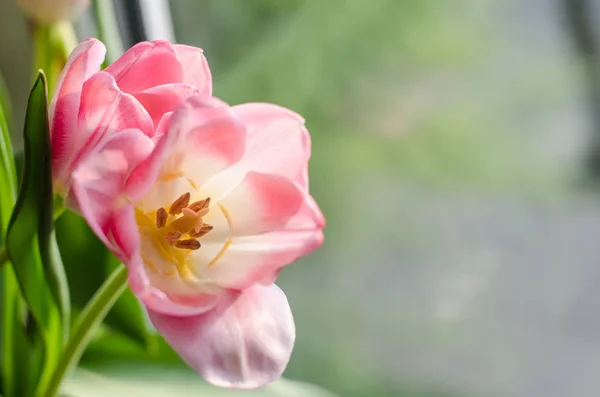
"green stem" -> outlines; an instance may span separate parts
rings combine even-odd
[[[78,41],[72,24],[67,21],[60,21],[52,25],[50,40],[51,38],[52,45],[56,52],[56,56],[62,63],[62,68],[68,59],[72,51],[76,46]]]
[[[34,44],[34,62],[33,75],[37,78],[39,69],[43,70],[47,78],[48,84],[48,96],[51,97],[54,89],[55,83],[51,77],[52,69],[52,64],[53,54],[51,40],[51,30],[48,25],[40,24],[35,24],[33,36]]]
[[[120,265],[104,283],[87,304],[79,316],[73,328],[73,332],[57,365],[45,391],[41,395],[45,397],[54,397],[58,391],[63,380],[70,372],[80,359],[85,349],[88,345],[95,331],[126,288],[127,278],[127,271],[124,265]]]
[[[107,54],[103,66],[105,67],[116,60],[124,51],[122,41],[120,36],[113,4],[111,0],[94,0],[93,3],[94,14],[97,30],[99,40],[103,42],[107,49]]]

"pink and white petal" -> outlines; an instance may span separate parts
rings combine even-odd
[[[85,82],[81,95],[81,108],[78,114],[79,125],[93,135],[101,133],[110,133],[129,128],[136,128],[151,138],[154,134],[154,126],[148,113],[135,97],[120,90],[112,76],[104,72],[98,72]]]
[[[254,171],[280,174],[298,182],[303,186],[307,187],[308,180],[306,176],[311,147],[310,136],[304,125],[304,119],[299,115],[285,108],[276,105],[265,103],[249,103],[235,106],[232,109],[243,121],[247,129],[246,153],[240,164]]]
[[[76,137],[71,144],[71,148],[75,150],[72,154],[67,164],[56,177],[63,178],[63,174],[68,174],[73,172],[81,161],[87,156],[94,151],[96,147],[120,131],[133,128],[140,130],[150,137],[153,133],[153,124],[148,114],[138,101],[130,95],[121,92],[116,85],[114,79],[108,73],[100,72],[95,74],[84,83],[81,93],[81,106],[78,113],[78,124]]]
[[[118,245],[126,249],[127,257],[132,255],[131,246],[126,246],[128,239],[121,239],[121,233],[111,237],[114,218],[117,210],[123,205],[124,189],[126,178],[130,171],[150,153],[153,147],[152,141],[139,130],[126,130],[116,135],[99,147],[82,162],[72,176],[72,194],[78,210],[84,217],[97,236],[110,248],[115,251]],[[131,229],[118,228],[130,233]],[[116,242],[113,237],[118,237]],[[120,240],[123,244],[117,244]]]
[[[218,303],[221,298],[219,295],[202,294],[198,294],[194,296],[188,296],[181,299],[173,298],[169,296],[159,289],[149,286],[145,291],[137,294],[138,298],[147,309],[159,315],[165,315],[177,317],[184,317],[201,315],[213,309]],[[131,277],[130,279],[130,285],[132,285]]]
[[[170,316],[149,311],[149,317],[153,324],[185,362],[209,382],[217,386],[241,389],[254,389],[269,383],[279,378],[289,362],[295,339],[295,328],[292,314],[284,293],[276,285],[266,286],[257,285],[240,293],[232,293],[224,298],[213,310],[199,316],[181,317]]]
[[[161,138],[161,136],[168,132],[169,124],[170,124],[170,120],[174,112],[168,112],[163,115],[155,129],[156,134],[154,138],[157,143],[160,138]]]
[[[183,83],[197,87],[200,95],[209,99],[212,95],[212,78],[208,63],[201,49],[187,45],[175,44],[173,46],[178,55],[181,64],[183,69]]]
[[[290,219],[296,215],[302,207],[304,202],[305,192],[296,184],[283,176],[274,174],[268,174],[251,171],[246,174],[241,183],[219,202],[219,206],[227,215],[231,223],[231,232],[233,236],[245,236],[263,233],[283,229]]]
[[[57,176],[62,174],[63,168],[76,150],[73,145],[77,137],[77,115],[79,111],[81,91],[84,83],[89,77],[100,70],[106,50],[103,44],[95,39],[88,39],[79,44],[72,52],[59,78],[56,89],[49,108],[49,117],[52,152],[52,162],[53,174]]]
[[[303,204],[298,212],[292,217],[288,221],[283,230],[293,231],[303,231],[321,229],[325,228],[326,222],[324,216],[313,197],[307,192],[305,192]]]
[[[179,83],[181,84],[169,84],[153,87],[143,91],[132,94],[144,107],[149,114],[153,121],[155,126],[158,126],[164,115],[173,111],[187,99],[191,96],[198,94],[198,90],[193,86]]]
[[[211,106],[197,96],[190,98],[180,106],[170,118],[168,130],[157,143],[156,148],[146,161],[139,166],[132,174],[127,183],[127,191],[129,196],[136,200],[141,199],[159,178],[166,180],[183,175],[191,180],[191,184],[198,187],[215,174],[237,162],[242,156],[244,151],[245,129],[239,120],[230,113],[229,108],[217,108]]]
[[[273,283],[276,279],[281,269],[303,256],[308,254],[322,245],[324,237],[320,229],[314,230],[273,232],[252,236],[236,237],[232,239],[231,243],[214,264],[206,268],[203,275],[206,280],[219,285],[224,288],[242,290],[258,283],[266,285]],[[221,246],[213,242],[203,244],[202,250],[198,250],[200,255],[210,255],[220,251]],[[205,263],[210,262],[213,258],[206,258]]]
[[[183,71],[176,52],[170,43],[166,41],[155,41],[151,42],[142,42],[137,44],[128,50],[112,64],[104,70],[113,76],[121,90],[128,93],[132,93],[145,90],[155,86],[173,83],[183,83]]]

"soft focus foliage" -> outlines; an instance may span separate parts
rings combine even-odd
[[[91,0],[16,0],[21,8],[36,21],[44,23],[49,23],[64,20],[68,20],[74,18],[83,10],[89,6]]]

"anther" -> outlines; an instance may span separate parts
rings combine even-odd
[[[182,249],[195,250],[199,249],[201,246],[200,242],[194,239],[188,239],[184,240],[180,240],[175,243],[175,247]]]
[[[194,238],[198,238],[203,236],[212,230],[214,227],[210,225],[206,224],[204,224],[199,231],[192,230],[189,234],[190,237]]]
[[[174,232],[170,232],[165,234],[165,239],[172,245],[176,245],[176,242],[177,244],[179,238],[181,237],[182,233],[176,231]]]
[[[157,228],[161,228],[165,226],[167,221],[168,215],[165,209],[161,207],[157,210],[156,215],[156,224]]]
[[[171,215],[176,215],[181,213],[183,208],[185,208],[188,206],[190,198],[190,194],[189,192],[182,195],[172,203],[170,207],[169,212]]]
[[[197,212],[205,208],[208,208],[211,200],[209,196],[208,198],[198,201],[195,202],[189,205],[188,208],[195,212]]]

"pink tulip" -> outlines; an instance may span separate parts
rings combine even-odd
[[[67,197],[70,187],[72,173],[84,159],[121,131],[126,129],[135,128],[150,138],[161,132],[161,121],[166,121],[174,109],[187,98],[194,95],[210,98],[212,87],[210,71],[201,49],[182,45],[173,45],[164,41],[146,42],[140,43],[130,49],[104,71],[100,71],[106,50],[103,44],[95,39],[88,39],[77,46],[72,53],[60,77],[49,111],[52,151],[52,168],[55,191]]]
[[[65,150],[63,145],[52,146],[59,154],[55,167],[71,177],[72,201],[98,236],[128,267],[130,287],[145,306],[155,327],[188,364],[208,381],[218,386],[238,388],[255,388],[277,379],[288,364],[295,338],[295,329],[291,311],[284,293],[273,283],[283,267],[319,247],[323,240],[324,217],[309,193],[307,173],[311,139],[300,115],[272,104],[254,103],[232,106],[205,95],[194,95],[172,109],[182,96],[172,85],[173,75],[180,76],[181,64],[189,77],[200,77],[209,88],[208,69],[198,66],[196,57],[172,57],[145,63],[140,50],[152,44],[146,43],[129,52],[98,77],[90,79],[87,65],[96,65],[101,56],[97,42],[89,41],[79,46],[63,79],[75,87],[85,86],[63,106],[72,106],[86,125],[93,125],[92,133],[84,132],[93,145],[80,156],[82,145],[71,145],[74,150]],[[62,141],[70,141],[67,137],[82,133],[82,123],[62,126]],[[99,94],[111,76],[105,94]],[[91,138],[99,130],[103,138]],[[130,62],[134,55],[138,57],[138,63]],[[152,121],[143,115],[147,109]],[[128,67],[137,71],[127,75]]]

